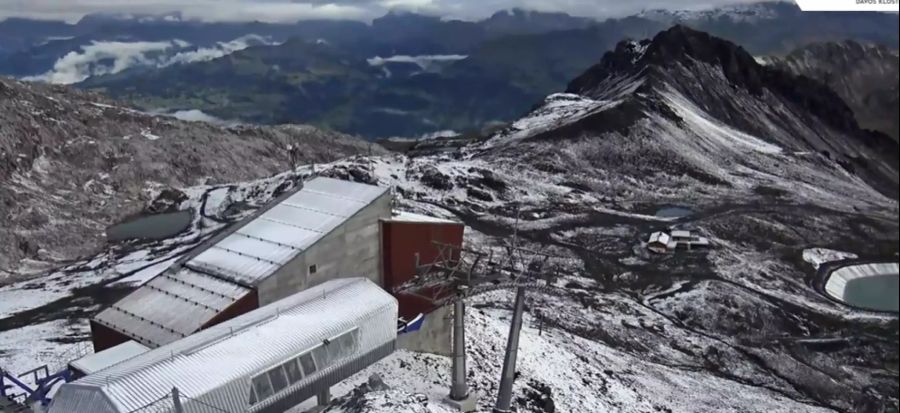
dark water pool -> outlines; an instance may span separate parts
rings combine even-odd
[[[111,242],[116,242],[134,239],[145,240],[157,240],[171,237],[187,229],[192,221],[193,213],[192,209],[167,213],[142,216],[108,227],[106,231],[107,235],[107,240]]]
[[[679,206],[666,206],[659,209],[655,212],[655,216],[662,218],[679,218],[691,215],[694,212],[690,209],[685,207]]]

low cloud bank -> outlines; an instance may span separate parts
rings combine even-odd
[[[188,42],[178,39],[156,42],[148,42],[94,41],[88,45],[81,46],[80,51],[72,51],[57,60],[52,69],[42,74],[23,78],[28,81],[41,81],[50,83],[67,84],[77,83],[94,76],[119,73],[130,68],[144,66],[160,68],[172,65],[212,60],[254,45],[269,45],[276,44],[269,38],[251,34],[225,42],[219,42],[212,46],[195,48]]]

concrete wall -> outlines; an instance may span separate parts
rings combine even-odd
[[[397,344],[398,348],[404,349],[417,352],[438,354],[448,356],[452,356],[452,305],[441,307],[426,315],[422,328],[418,331],[410,333],[400,334],[397,338]]]
[[[387,192],[358,212],[265,280],[258,285],[259,305],[263,306],[297,292],[331,279],[343,277],[366,276],[379,285],[383,285],[381,242],[379,227],[380,220],[391,216],[391,194]],[[316,265],[316,274],[308,274],[310,265]]]

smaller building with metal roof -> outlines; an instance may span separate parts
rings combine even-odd
[[[368,279],[359,277],[331,280],[197,333],[126,360],[76,381],[62,385],[50,405],[50,413],[126,413],[149,407],[155,412],[174,412],[176,404],[182,412],[282,412],[316,395],[393,352],[397,333],[398,308],[396,299]]]
[[[81,377],[92,374],[144,353],[150,350],[148,347],[134,341],[128,341],[103,351],[86,355],[69,363],[69,369],[75,374],[75,378]]]
[[[118,302],[104,309],[90,321],[95,352],[101,351],[131,339],[152,348],[167,344],[246,312],[323,282],[350,274],[364,275],[380,285],[383,281],[380,238],[380,219],[391,217],[391,200],[389,188],[369,185],[323,177],[317,177],[299,185],[252,215],[205,242],[173,266]]]
[[[669,233],[661,231],[652,233],[647,242],[647,248],[651,251],[657,253],[667,253],[676,250],[688,250],[708,248],[710,243],[708,238],[694,234],[691,230],[673,230]]]

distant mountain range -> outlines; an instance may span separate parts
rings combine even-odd
[[[771,58],[767,61],[789,72],[819,80],[838,93],[854,112],[861,126],[886,133],[897,140],[900,135],[900,100],[900,85],[898,85],[898,73],[900,73],[900,57],[897,50],[881,45],[860,43],[850,40],[838,42],[815,43],[800,48],[786,55]]]
[[[309,123],[371,138],[391,136],[411,136],[441,130],[474,131],[515,119],[548,94],[563,90],[568,80],[580,74],[623,38],[645,38],[677,22],[706,31],[741,44],[754,55],[782,54],[813,41],[853,39],[897,48],[899,21],[892,15],[867,13],[804,13],[791,3],[763,3],[696,12],[646,11],[636,16],[598,21],[561,14],[516,10],[499,12],[481,22],[446,21],[436,17],[394,12],[367,24],[348,21],[306,21],[295,24],[210,24],[180,20],[177,16],[126,19],[91,15],[74,25],[47,24],[45,33],[73,38],[49,41],[25,30],[0,64],[0,72],[30,79],[78,83],[79,87],[98,90],[147,110],[168,112],[198,110],[220,119],[257,123]],[[23,22],[10,20],[0,23],[0,36],[10,36]]]

